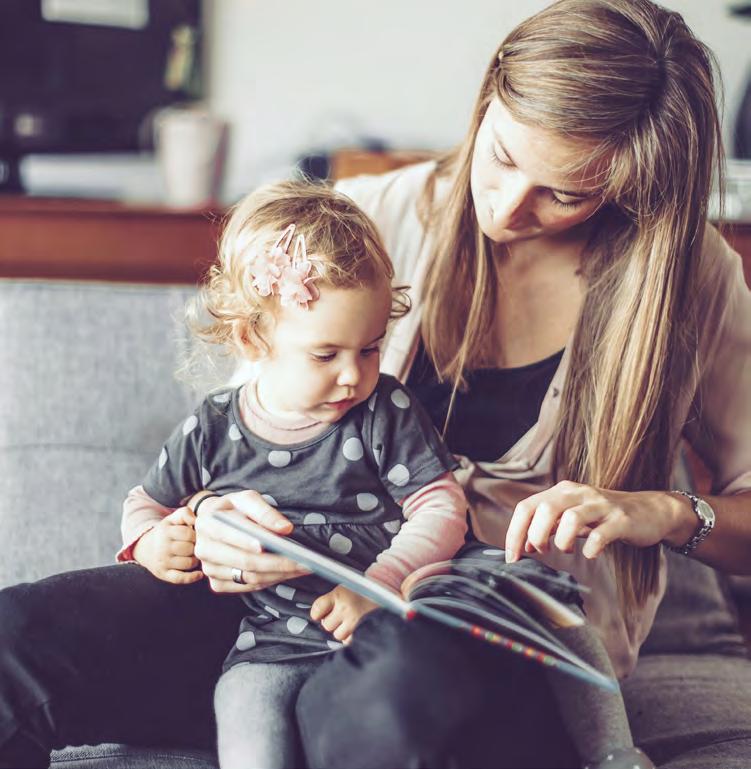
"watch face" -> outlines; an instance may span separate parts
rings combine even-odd
[[[698,499],[696,507],[697,514],[702,518],[705,523],[714,523],[715,519],[715,514],[713,509],[704,499]]]

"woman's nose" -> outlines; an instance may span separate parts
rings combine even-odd
[[[512,174],[504,180],[502,186],[491,199],[493,221],[495,225],[505,228],[511,228],[525,219],[532,190],[528,182],[519,174]]]

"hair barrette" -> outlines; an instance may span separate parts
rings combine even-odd
[[[304,235],[298,233],[292,254],[288,253],[297,227],[291,223],[279,237],[269,250],[255,251],[251,258],[251,272],[253,276],[252,284],[261,296],[278,295],[282,306],[300,305],[308,309],[308,303],[319,299],[320,293],[314,283],[320,275],[311,275],[316,260],[308,258]]]

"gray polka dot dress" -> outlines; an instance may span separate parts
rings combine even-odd
[[[293,539],[362,571],[389,547],[402,522],[400,501],[458,465],[441,440],[425,411],[407,389],[391,376],[381,375],[373,396],[348,412],[342,419],[308,441],[292,445],[275,445],[250,432],[240,417],[239,389],[216,392],[207,397],[194,413],[174,430],[142,485],[153,499],[168,507],[178,507],[197,490],[207,488],[222,494],[248,489],[258,490],[270,504],[279,508],[294,524]],[[225,669],[242,662],[283,660],[327,653],[342,645],[308,617],[313,600],[332,589],[332,585],[313,574],[242,596],[249,610],[241,623],[238,638],[225,663]]]

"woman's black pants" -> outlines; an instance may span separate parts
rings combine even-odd
[[[224,657],[235,639],[244,604],[235,597],[214,595],[204,581],[186,587],[161,582],[137,565],[118,565],[69,573],[0,591],[0,767],[47,767],[50,750],[70,745],[112,742],[146,746],[213,747],[214,738],[212,697]],[[296,709],[307,760],[311,767],[436,767],[576,767],[572,746],[560,726],[544,676],[534,664],[454,632],[419,621],[405,622],[380,610],[364,618],[351,645],[331,655],[303,687]]]

